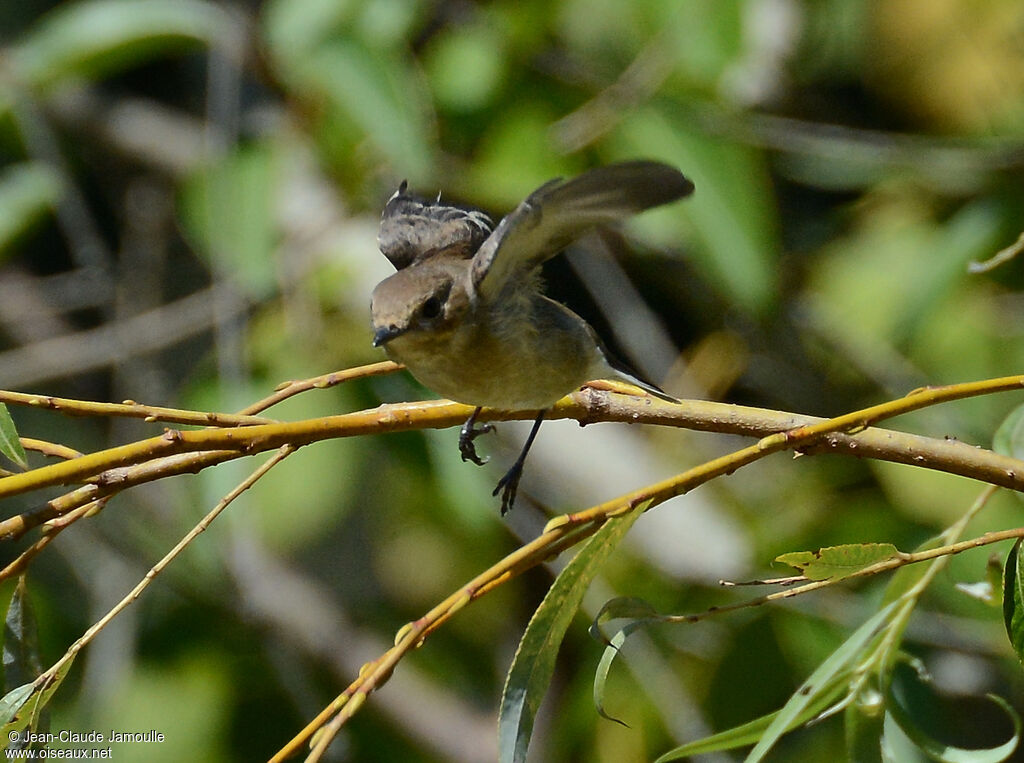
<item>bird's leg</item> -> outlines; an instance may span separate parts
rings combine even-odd
[[[545,410],[541,410],[538,414],[521,452],[512,466],[499,481],[492,495],[497,495],[500,490],[502,494],[501,507],[501,515],[503,516],[510,510],[513,505],[527,454],[536,437],[545,415]]]
[[[493,431],[494,427],[490,424],[485,424],[479,428],[475,427],[477,417],[481,411],[481,407],[477,407],[461,428],[459,440],[459,449],[463,461],[471,461],[478,465],[484,465],[488,459],[482,458],[477,454],[474,443],[476,437]]]

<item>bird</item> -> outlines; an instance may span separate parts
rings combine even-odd
[[[674,401],[661,390],[636,378],[612,359],[589,324],[571,309],[543,295],[539,267],[593,227],[608,225],[648,209],[676,201],[694,193],[694,184],[676,168],[656,161],[634,160],[597,167],[571,178],[549,180],[531,193],[496,225],[484,211],[411,194],[404,180],[384,206],[378,237],[379,249],[397,270],[374,288],[370,303],[373,344],[403,366],[424,386],[451,400],[475,406],[460,432],[459,447],[463,461],[486,463],[476,452],[474,440],[494,427],[475,425],[482,408],[538,411],[520,455],[492,492],[501,494],[501,515],[513,505],[526,458],[548,409],[559,399],[592,380],[620,380],[639,386],[652,394]]]

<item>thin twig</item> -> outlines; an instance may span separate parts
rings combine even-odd
[[[216,506],[199,521],[171,550],[152,567],[133,589],[71,645],[63,656],[35,681],[36,692],[44,687],[58,675],[60,670],[100,633],[117,615],[135,601],[166,567],[197,537],[208,528],[226,507],[264,475],[274,466],[293,452],[295,448],[289,445],[284,445],[219,501]]]

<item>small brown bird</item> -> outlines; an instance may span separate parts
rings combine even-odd
[[[377,285],[371,299],[373,346],[383,346],[391,359],[404,364],[423,385],[453,400],[477,407],[462,429],[459,442],[463,460],[485,463],[475,452],[473,440],[492,426],[474,427],[481,407],[539,411],[521,454],[493,491],[502,491],[502,515],[512,506],[525,459],[549,406],[591,379],[624,380],[665,398],[663,393],[613,365],[590,326],[570,309],[540,294],[540,266],[588,230],[685,197],[694,191],[693,183],[671,166],[651,161],[632,161],[596,168],[569,180],[554,179],[536,189],[494,228],[490,218],[480,210],[430,201],[408,194],[404,181],[384,207],[379,236],[380,249],[398,271]]]

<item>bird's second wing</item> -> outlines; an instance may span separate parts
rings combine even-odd
[[[474,289],[485,298],[497,295],[510,279],[524,276],[594,226],[611,223],[650,208],[674,201],[692,193],[694,184],[674,168],[654,161],[631,161],[596,168],[569,180],[552,180],[536,190],[504,218],[484,242],[474,256],[470,275]]]
[[[466,259],[471,258],[492,231],[491,219],[481,210],[441,202],[440,198],[429,200],[407,193],[407,185],[404,181],[384,207],[377,241],[381,251],[399,271],[420,260],[443,253]]]

